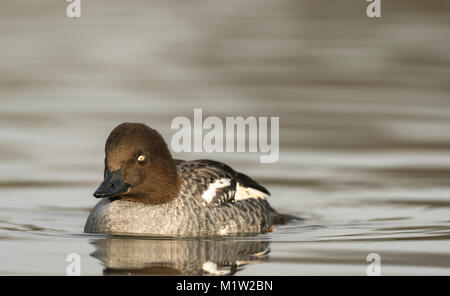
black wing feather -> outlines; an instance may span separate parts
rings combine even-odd
[[[178,161],[177,164],[182,176],[182,192],[191,196],[203,203],[217,205],[227,202],[233,202],[236,189],[236,180],[237,173],[228,166],[222,163],[210,160],[195,160],[191,161]],[[211,201],[207,202],[202,196],[208,189],[210,185],[221,179],[225,179],[229,181],[229,185],[216,189],[215,194]]]
[[[219,205],[228,202],[233,202],[235,195],[237,182],[246,187],[253,188],[262,192],[270,195],[268,190],[249,177],[241,173],[237,172],[227,165],[223,163],[211,160],[201,159],[202,160],[185,161],[179,160],[175,160],[177,165],[180,170],[183,177],[182,184],[184,193],[188,194],[202,202],[206,202],[202,197],[206,190],[208,190],[209,186],[218,180],[223,179],[229,180],[229,185],[216,189],[213,199],[209,202],[207,204]]]
[[[242,185],[246,187],[253,188],[262,192],[266,194],[270,195],[270,193],[266,188],[259,184],[255,181],[246,175],[238,172],[237,175],[237,181]]]

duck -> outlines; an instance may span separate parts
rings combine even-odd
[[[93,195],[100,200],[92,209],[85,223],[84,233],[94,233],[175,237],[195,237],[258,234],[273,231],[275,222],[283,220],[283,216],[274,210],[267,200],[270,195],[268,190],[248,176],[219,161],[203,159],[189,161],[172,158],[169,148],[159,132],[142,123],[131,123],[125,122],[114,128],[106,140],[104,167],[104,179]]]

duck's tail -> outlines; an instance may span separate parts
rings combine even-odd
[[[276,225],[284,225],[289,222],[291,222],[295,220],[299,221],[303,221],[304,220],[303,218],[287,214],[281,214],[271,207],[271,209],[273,220],[273,224]]]

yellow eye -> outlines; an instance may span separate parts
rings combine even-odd
[[[141,155],[136,159],[140,162],[146,161],[145,160],[145,155]]]

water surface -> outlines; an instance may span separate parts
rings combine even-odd
[[[83,275],[121,274],[225,274],[248,275],[366,275],[368,253],[380,254],[383,275],[450,275],[450,159],[449,40],[450,10],[447,1],[383,1],[382,19],[368,19],[365,14],[366,1],[285,0],[275,1],[191,1],[176,3],[168,1],[83,1],[82,19],[73,20],[65,17],[66,1],[54,1],[44,4],[30,1],[2,0],[0,9],[0,275],[65,275],[68,264],[65,259],[70,252],[80,254]],[[228,163],[236,169],[252,176],[272,192],[270,202],[278,211],[304,218],[276,228],[276,232],[250,237],[227,237],[219,239],[182,239],[123,237],[82,234],[85,219],[96,201],[91,195],[102,178],[104,142],[111,128],[124,121],[142,121],[159,130],[168,142],[174,133],[169,124],[177,116],[193,117],[193,108],[202,108],[205,116],[280,116],[280,160],[273,164],[259,164],[259,153],[174,153],[174,157],[187,159],[210,158]]]

